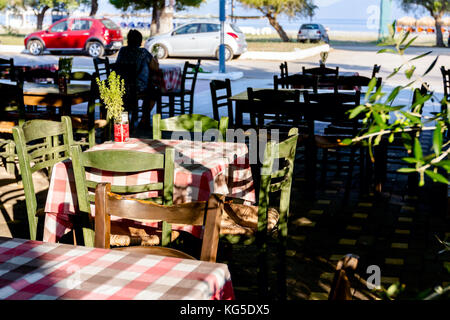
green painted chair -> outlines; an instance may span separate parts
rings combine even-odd
[[[268,142],[266,146],[261,171],[258,206],[252,206],[240,204],[235,200],[226,199],[221,228],[221,239],[232,244],[242,243],[247,245],[255,243],[258,248],[258,276],[259,294],[262,299],[268,296],[268,282],[267,251],[268,237],[276,235],[275,239],[278,246],[278,287],[280,297],[284,297],[286,293],[286,251],[288,231],[288,221],[292,180],[298,136],[298,128],[293,128],[289,131],[287,139],[279,143],[272,141]],[[274,172],[274,164],[278,164],[279,169]],[[278,199],[277,203],[272,203],[274,199]]]
[[[226,132],[228,128],[229,117],[221,117],[219,122],[206,116],[198,114],[185,114],[169,118],[161,119],[161,114],[153,114],[153,139],[162,139],[162,131],[181,132],[201,132],[203,133],[210,129],[218,129],[221,136],[218,136],[219,140],[226,141]]]
[[[93,248],[95,235],[94,231],[93,220],[91,214],[90,204],[95,202],[95,197],[94,192],[98,182],[92,181],[86,179],[86,168],[121,173],[134,173],[152,170],[164,170],[164,182],[124,186],[112,185],[111,188],[112,192],[123,195],[129,195],[151,191],[160,191],[163,195],[159,198],[150,198],[144,200],[149,200],[166,205],[172,205],[173,199],[174,169],[174,148],[166,148],[165,153],[148,153],[136,151],[124,150],[103,150],[82,152],[80,145],[73,145],[71,149],[72,161],[75,179],[80,217],[80,224],[83,229],[84,244]],[[171,235],[171,225],[163,223],[162,239],[161,243],[165,246],[169,244]]]
[[[12,129],[14,139],[25,196],[29,229],[30,239],[36,240],[37,232],[38,219],[43,217],[43,210],[37,208],[37,200],[32,177],[33,173],[40,170],[47,170],[50,176],[53,165],[69,158],[70,154],[70,147],[73,143],[73,138],[70,118],[64,115],[61,122],[39,119],[27,121],[21,126],[16,126]]]

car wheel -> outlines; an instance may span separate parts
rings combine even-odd
[[[89,55],[94,58],[103,56],[104,52],[104,48],[102,44],[99,42],[95,41],[93,42],[89,42],[87,45],[86,50]]]
[[[232,60],[234,55],[233,51],[229,46],[225,45],[225,61],[230,61]],[[220,59],[219,54],[219,46],[216,51],[216,59],[218,60]]]
[[[39,40],[32,40],[28,42],[27,47],[28,51],[33,55],[41,55],[44,49],[43,43]]]
[[[167,58],[168,54],[168,50],[167,49],[164,45],[160,44],[155,44],[152,48],[151,52],[156,52],[156,57],[158,60]]]

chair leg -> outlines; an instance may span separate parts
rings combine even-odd
[[[324,186],[326,181],[327,172],[328,160],[328,149],[324,148],[323,150],[322,148],[322,159],[321,178],[321,185]]]
[[[257,260],[257,271],[258,291],[258,295],[259,299],[268,299],[268,289],[269,281],[268,283],[267,249],[267,244],[265,231],[261,232],[258,232],[256,236],[256,244],[258,249]]]
[[[278,256],[277,277],[278,300],[282,301],[286,300],[287,296],[286,273],[286,265],[287,267],[286,258],[286,246],[287,248],[286,238],[282,235],[278,245],[278,253],[277,251]]]
[[[347,178],[344,195],[343,203],[345,206],[348,202],[351,188],[352,180],[353,169],[354,165],[355,151],[355,147],[351,147],[351,152],[349,158],[349,166],[348,171]]]

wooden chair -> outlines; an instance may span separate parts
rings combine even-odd
[[[37,231],[38,219],[44,217],[43,210],[37,208],[37,201],[32,176],[33,173],[39,170],[47,170],[50,176],[53,165],[69,158],[70,152],[69,146],[73,144],[71,121],[69,117],[63,116],[61,122],[39,119],[27,121],[21,126],[16,126],[12,129],[19,162],[20,173],[22,180],[25,196],[29,228],[30,239],[36,240],[37,236]]]
[[[127,198],[111,192],[111,185],[108,183],[101,183],[96,187],[95,196],[95,247],[100,248],[110,248],[111,222],[111,216],[116,216],[128,219],[139,219],[160,220],[170,224],[179,224],[203,226],[204,228],[200,258],[201,261],[215,262],[217,253],[220,228],[221,215],[223,204],[220,196],[212,194],[207,202],[201,201],[172,205],[159,205],[152,202]],[[172,248],[155,246],[128,246],[126,247],[118,247],[119,250],[150,254],[180,258],[185,259],[195,259],[195,258],[181,251]]]
[[[377,77],[375,76],[380,72],[381,66],[382,65],[377,65],[376,63],[373,67],[371,78]]]
[[[149,153],[127,150],[101,150],[82,152],[80,146],[72,146],[71,149],[73,167],[77,192],[78,203],[81,219],[80,224],[83,229],[84,244],[87,246],[94,246],[94,234],[92,224],[90,204],[95,201],[93,191],[99,182],[87,179],[86,172],[93,169],[97,170],[107,171],[119,174],[129,174],[153,170],[164,170],[164,181],[158,183],[140,184],[136,180],[135,185],[130,184],[126,186],[114,185],[112,187],[113,192],[130,196],[131,195],[137,196],[141,199],[150,199],[154,202],[158,202],[171,206],[173,199],[174,159],[174,150],[171,148],[166,148],[165,153]],[[170,225],[163,225],[163,232],[161,236],[163,245],[167,245],[170,241],[171,231]],[[125,232],[122,232],[122,236],[131,237],[132,235],[129,230]],[[155,197],[152,193],[157,192],[160,194]]]
[[[26,82],[43,82],[47,83],[56,84],[58,76],[57,71],[53,71],[46,69],[36,68],[38,69],[31,69],[21,72],[21,77],[23,78],[19,79]]]
[[[96,76],[100,78],[100,80],[104,80],[108,78],[111,71],[111,66],[108,57],[101,58],[99,57],[95,57],[97,58],[93,58],[93,61],[95,69]]]
[[[107,117],[96,119],[95,113],[96,101],[100,99],[98,89],[98,84],[96,83],[95,76],[83,71],[71,72],[69,78],[69,83],[83,83],[90,82],[91,90],[91,95],[87,105],[87,110],[86,114],[71,115],[73,129],[75,134],[83,136],[87,136],[87,142],[86,139],[80,141],[76,141],[77,144],[91,148],[96,144],[96,130],[103,130],[103,136],[104,140],[108,139],[111,133],[111,124]]]
[[[333,75],[338,76],[339,74],[339,67],[333,68],[328,68],[324,66],[317,67],[311,68],[305,68],[303,65],[302,70],[302,72],[305,76],[306,74],[320,76]]]
[[[315,92],[317,92],[318,86],[318,77],[314,75],[292,74],[294,75],[290,75],[280,78],[276,75],[274,75],[274,89],[276,90],[280,88],[285,89],[311,89]]]
[[[206,116],[197,114],[186,114],[169,118],[161,119],[161,114],[154,114],[152,123],[153,127],[153,139],[162,139],[163,131],[176,132],[192,132],[194,133],[199,132],[204,133],[208,130],[212,129],[216,129],[220,135],[218,138],[221,142],[226,140],[226,132],[228,128],[228,117],[221,117],[219,122]]]
[[[443,80],[444,96],[445,101],[450,101],[450,69],[445,69],[444,65],[443,67],[442,65],[440,69],[441,71]],[[440,111],[445,111],[447,107],[447,104],[443,103],[441,108],[442,110]]]
[[[278,262],[277,273],[279,294],[281,298],[285,300],[286,290],[286,253],[290,196],[298,135],[298,128],[292,128],[289,133],[289,138],[279,143],[272,141],[267,143],[262,164],[259,191],[258,207],[240,204],[235,200],[227,198],[225,202],[221,226],[221,239],[232,244],[243,243],[248,245],[254,243],[258,248],[257,262],[258,268],[257,277],[260,297],[267,297],[268,290],[267,241],[269,235],[274,235],[274,231],[278,230],[276,239],[278,256]],[[278,202],[273,204],[273,198],[269,195],[277,195]],[[279,164],[278,168],[274,173],[274,164]]]
[[[15,74],[14,59],[12,58],[8,59],[0,58],[0,79],[8,79],[14,81],[15,81]]]
[[[229,127],[233,127],[234,125],[233,106],[232,102],[228,100],[232,95],[231,84],[230,79],[225,79],[224,81],[220,80],[212,80],[210,83],[210,88],[212,101],[213,113],[213,117],[216,121],[220,121],[219,108],[227,107],[227,115],[229,119]],[[222,91],[223,95],[219,95]]]
[[[324,183],[327,175],[330,152],[336,153],[336,171],[339,175],[344,162],[341,159],[344,149],[350,150],[348,165],[347,181],[345,191],[343,205],[347,202],[349,196],[352,179],[353,170],[357,155],[356,150],[360,151],[359,157],[360,163],[360,187],[362,187],[364,174],[363,147],[358,147],[354,145],[348,147],[339,142],[345,138],[351,138],[357,135],[360,128],[360,118],[349,119],[347,111],[356,107],[360,104],[360,92],[356,91],[353,93],[323,93],[315,94],[304,91],[304,98],[306,106],[304,110],[304,115],[305,119],[308,124],[307,147],[311,150],[307,152],[309,157],[307,161],[307,179],[311,186],[310,191],[314,196],[316,176],[317,150],[322,150],[322,162],[321,166],[322,174],[321,182]],[[325,131],[323,135],[319,135],[315,133],[314,121],[318,121],[329,122],[336,127],[342,126],[345,130],[344,132],[338,131]]]
[[[366,87],[368,87],[370,82],[374,78],[371,78],[363,76],[356,75],[354,76],[349,76],[341,77],[339,76],[333,80],[334,84],[334,91],[337,92],[341,89],[338,88],[344,88],[350,90],[354,90],[365,91],[361,88]],[[382,78],[376,78],[376,83],[374,89],[375,90],[376,90],[381,87],[382,83]]]
[[[266,126],[266,121],[274,121],[278,124],[284,123],[301,120],[296,113],[298,110],[300,99],[300,90],[278,90],[268,89],[254,90],[250,87],[248,87],[247,92],[249,103],[252,104],[251,112],[249,112],[251,125],[254,127],[263,128]]]
[[[22,124],[25,120],[25,113],[23,101],[23,88],[21,83],[17,82],[16,84],[8,84],[0,83],[0,97],[1,95],[0,105],[0,157],[4,164],[6,170],[8,174],[15,174],[16,169],[15,162],[16,157],[15,146],[12,134],[13,127],[18,124]]]
[[[284,61],[284,62],[280,64],[280,78],[283,78],[288,76],[289,74],[288,75],[288,70],[287,61]]]
[[[336,269],[331,287],[329,293],[328,300],[353,300],[353,294],[351,291],[351,280],[352,280],[358,264],[359,257],[349,254],[340,259],[337,264]]]
[[[180,89],[166,92],[161,92],[157,102],[157,113],[162,114],[168,114],[169,118],[174,116],[187,113],[192,114],[194,106],[194,95],[198,72],[200,67],[201,60],[199,59],[196,64],[192,64],[186,61],[183,69]],[[168,97],[168,102],[162,102],[163,97]],[[163,112],[163,108],[169,108],[169,112]]]

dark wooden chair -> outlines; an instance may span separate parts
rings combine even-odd
[[[288,76],[289,75],[288,72],[288,68],[287,61],[284,61],[284,62],[280,64],[280,78],[283,78]]]
[[[265,147],[264,156],[260,172],[260,181],[257,193],[259,197],[257,206],[244,205],[236,199],[229,198],[225,199],[221,228],[221,240],[233,244],[241,243],[247,245],[255,243],[258,249],[257,260],[258,270],[257,276],[260,298],[267,298],[268,290],[268,262],[267,252],[268,240],[270,236],[274,237],[276,242],[278,259],[276,267],[278,291],[280,298],[285,300],[286,290],[286,251],[289,222],[290,196],[298,136],[298,128],[292,128],[287,139],[278,143],[270,140]]]
[[[101,79],[99,80],[104,80],[108,78],[111,71],[111,66],[108,57],[101,58],[99,57],[95,57],[97,58],[93,58],[93,61],[96,75]]]
[[[192,64],[186,61],[182,72],[181,87],[178,89],[166,92],[160,92],[160,94],[157,103],[157,113],[162,114],[160,115],[166,114],[170,117],[187,113],[192,114],[194,106],[194,95],[198,72],[202,61],[199,59],[196,64]],[[166,113],[162,110],[166,108],[170,109]],[[163,101],[163,98],[167,98],[169,101]]]
[[[46,69],[36,68],[38,69],[31,69],[24,71],[20,73],[22,78],[21,80],[27,82],[43,82],[52,84],[56,84],[57,82],[58,75],[57,71],[53,71]]]
[[[381,66],[382,65],[378,65],[376,63],[373,67],[371,78],[376,77],[376,75],[380,72]]]
[[[440,70],[441,70],[443,82],[444,96],[445,101],[450,101],[450,69],[447,69],[443,66],[441,66]],[[443,103],[442,106],[442,111],[445,111],[447,107],[447,104]]]
[[[315,92],[317,92],[318,86],[318,77],[314,75],[294,74],[279,78],[277,75],[274,75],[274,88],[275,90],[280,88],[285,89],[311,89]]]
[[[306,152],[309,156],[307,160],[307,178],[311,186],[310,191],[314,195],[316,176],[317,151],[322,149],[322,155],[321,168],[322,172],[321,183],[325,182],[327,174],[329,162],[329,158],[333,152],[336,157],[336,173],[339,174],[342,170],[344,163],[348,164],[347,180],[346,185],[343,205],[347,202],[349,196],[354,166],[356,161],[357,152],[359,149],[360,173],[360,188],[363,184],[364,172],[364,149],[360,146],[353,145],[347,146],[340,143],[343,139],[355,137],[361,126],[359,117],[350,120],[347,112],[360,104],[360,92],[356,91],[353,93],[322,93],[316,94],[304,91],[304,98],[306,106],[304,109],[304,116],[308,125],[307,146],[311,151]],[[335,126],[341,125],[345,128],[345,132],[329,132],[325,129],[324,135],[315,133],[315,121],[329,122]],[[345,149],[350,150],[348,157],[348,161],[343,161],[342,153]]]
[[[322,76],[333,75],[338,76],[339,74],[339,67],[333,68],[329,68],[324,66],[309,68],[305,68],[303,65],[302,69],[302,73],[305,75],[307,74],[311,75]]]
[[[301,120],[296,113],[298,110],[300,99],[300,90],[282,90],[268,89],[254,90],[250,87],[247,89],[248,101],[251,106],[251,109],[249,113],[251,126],[260,128],[264,128],[266,126],[267,122],[274,121],[279,124],[289,122],[293,120]]]
[[[87,246],[94,246],[94,233],[90,204],[94,202],[94,196],[93,192],[98,182],[88,179],[86,175],[86,171],[97,170],[107,171],[119,174],[130,174],[144,171],[157,170],[163,171],[164,181],[161,183],[141,183],[137,181],[133,184],[129,184],[125,186],[113,185],[112,188],[113,192],[129,196],[133,196],[171,206],[173,199],[174,159],[174,152],[173,148],[166,148],[165,153],[148,153],[129,150],[101,150],[82,152],[80,146],[74,144],[71,148],[72,161],[75,179],[80,218],[80,225],[83,229],[84,244]],[[163,231],[161,237],[161,241],[165,246],[171,241],[171,229],[170,225],[163,225]],[[119,230],[119,235],[129,240],[132,235],[129,230]],[[154,191],[158,193],[158,197],[153,195]],[[140,241],[147,241],[144,237]],[[161,242],[158,237],[157,242]]]
[[[53,165],[69,158],[70,154],[70,147],[73,143],[71,121],[69,117],[63,116],[61,122],[39,119],[27,121],[21,126],[16,126],[12,129],[19,162],[20,173],[24,189],[28,221],[30,238],[32,240],[36,240],[37,236],[38,218],[45,218],[43,208],[38,209],[37,204],[37,200],[33,182],[32,174],[40,170],[46,170],[50,177]]]
[[[221,142],[226,140],[226,131],[228,128],[228,117],[221,117],[219,121],[217,121],[206,116],[197,114],[186,114],[168,118],[162,119],[160,114],[154,114],[152,123],[153,127],[153,139],[162,139],[163,132],[193,132],[191,133],[199,132],[204,133],[208,130],[212,129],[216,129],[220,135],[218,138]]]
[[[139,219],[158,220],[163,221],[169,224],[179,224],[199,226],[204,226],[200,257],[201,261],[215,262],[217,254],[218,244],[223,203],[222,196],[212,194],[207,202],[201,201],[172,205],[159,205],[149,201],[131,199],[115,194],[111,192],[111,185],[108,183],[101,183],[96,187],[95,196],[95,247],[100,248],[110,248],[111,220],[111,216],[115,216],[127,219]],[[169,247],[151,246],[128,246],[115,248],[119,250],[187,259],[196,259],[184,252]]]
[[[14,81],[15,81],[15,74],[14,59],[12,58],[8,59],[0,58],[0,79],[8,79]]]
[[[103,130],[102,136],[104,140],[109,139],[111,132],[111,124],[107,117],[96,119],[95,113],[96,101],[100,101],[98,89],[98,85],[95,78],[95,72],[93,75],[87,72],[81,71],[71,72],[69,76],[69,83],[84,83],[89,82],[91,87],[91,95],[87,105],[87,110],[86,114],[71,115],[73,129],[74,133],[81,136],[82,140],[75,141],[82,146],[93,147],[96,143],[96,130]]]
[[[225,107],[227,108],[227,115],[229,119],[229,127],[234,127],[233,105],[231,101],[227,99],[232,96],[231,83],[230,79],[226,79],[224,80],[212,80],[210,83],[210,87],[212,103],[213,113],[213,117],[216,121],[220,121],[220,108]]]

